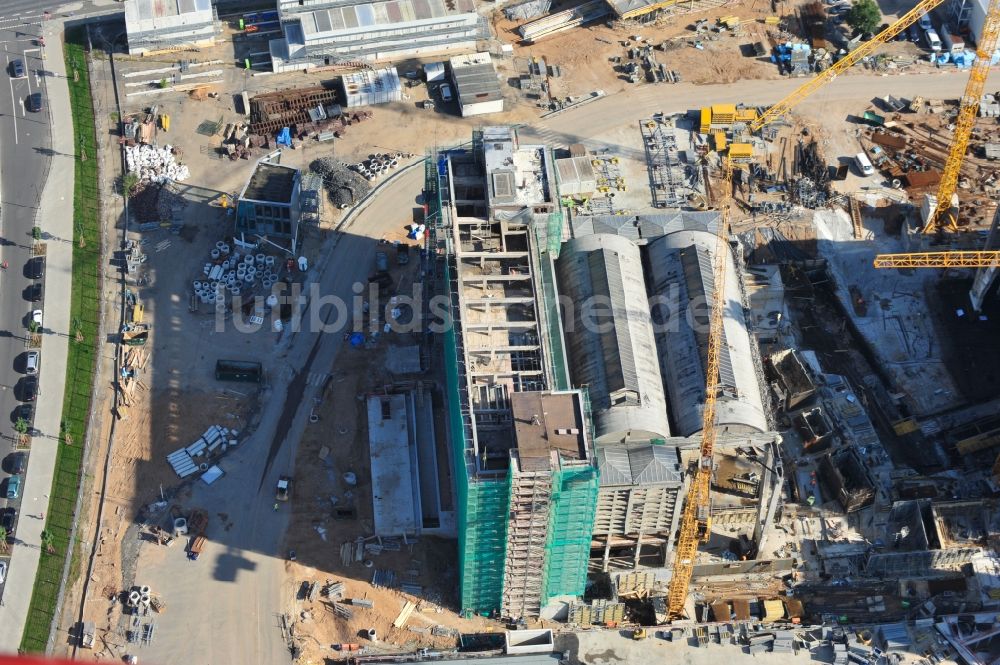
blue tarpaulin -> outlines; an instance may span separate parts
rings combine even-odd
[[[283,145],[291,147],[292,141],[291,139],[290,128],[284,127],[278,135],[277,134],[276,143],[279,145]]]

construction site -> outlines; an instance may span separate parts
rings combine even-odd
[[[998,29],[976,27],[972,2],[925,0],[914,7],[883,6],[884,25],[866,42],[851,36],[828,3],[605,0],[563,4],[540,0],[484,10],[471,1],[380,3],[376,13],[347,2],[293,2],[219,26],[216,11],[200,0],[191,33],[163,45],[145,23],[130,33],[135,54],[198,43],[199,60],[138,54],[94,65],[98,114],[114,137],[101,158],[131,173],[128,209],[109,209],[110,228],[126,227],[113,259],[125,280],[126,325],[116,331],[115,435],[90,590],[77,587],[95,661],[138,652],[153,662],[196,661],[209,641],[242,662],[378,662],[541,654],[555,662],[631,662],[715,644],[739,646],[732,654],[875,664],[991,663],[1000,597],[1000,337],[996,274],[1000,237],[1000,93],[985,80]],[[980,58],[937,62],[904,34],[927,13],[940,25],[963,16]],[[74,607],[59,622],[69,644],[79,632]],[[218,615],[241,621],[220,638]]]

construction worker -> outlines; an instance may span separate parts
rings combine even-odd
[[[273,509],[276,513],[277,512],[279,508],[279,504],[276,502],[273,507]]]

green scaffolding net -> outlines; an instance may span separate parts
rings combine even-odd
[[[547,543],[542,604],[546,604],[553,598],[560,596],[582,596],[584,592],[598,493],[598,473],[594,467],[562,468],[554,473],[552,481],[551,512]]]

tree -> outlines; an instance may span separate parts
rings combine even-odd
[[[124,196],[131,197],[139,183],[139,176],[134,172],[129,171],[122,178],[122,188]]]
[[[23,435],[27,434],[29,429],[29,425],[28,421],[24,418],[18,418],[15,424],[15,431],[19,434]]]
[[[6,528],[0,525],[0,551],[6,552],[8,548],[7,542],[8,534]]]
[[[869,35],[875,33],[882,20],[881,12],[875,0],[854,0],[851,9],[847,12],[846,21],[851,28],[864,34]]]

